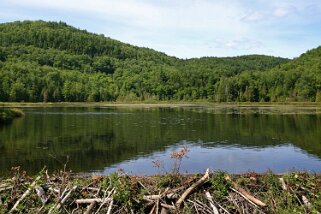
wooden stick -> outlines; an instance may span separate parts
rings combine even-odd
[[[66,195],[58,205],[57,207],[58,211],[62,205],[63,205],[70,196],[73,191],[77,189],[77,186],[74,186]]]
[[[7,183],[4,183],[0,184],[0,189],[5,188],[9,186],[11,186],[11,184]]]
[[[159,207],[160,201],[158,199],[156,202],[156,214],[160,213],[159,212]]]
[[[90,199],[79,199],[75,200],[75,203],[80,204],[91,204],[93,202],[101,203],[104,202],[104,199],[98,198],[92,198]],[[105,199],[107,203],[108,202],[112,200],[111,199]]]
[[[96,201],[94,201],[91,203],[90,204],[87,209],[85,213],[83,214],[90,214],[92,209],[93,209],[96,204]]]
[[[212,213],[212,211],[207,205],[200,201],[199,200],[195,200],[195,202],[205,211],[209,211],[207,212]]]
[[[302,198],[302,200],[305,206],[309,208],[311,208],[311,204],[307,198],[307,197],[303,195]]]
[[[279,180],[283,190],[287,191],[287,187],[283,178],[281,178],[283,177],[279,178]]]
[[[143,196],[143,200],[149,201],[152,200],[159,200],[163,198],[165,196],[162,194],[158,194],[160,195],[149,195]],[[179,196],[175,193],[169,193],[165,195],[167,199],[175,199]]]
[[[240,192],[237,190],[233,188],[229,188],[240,195],[251,204],[257,208],[259,207],[255,204],[255,203],[250,200],[248,199],[250,198],[248,198]]]
[[[174,210],[176,210],[176,207],[172,205],[164,204],[166,203],[161,203],[161,206],[167,209]]]
[[[202,185],[206,182],[208,181],[209,177],[209,169],[207,169],[206,172],[202,178],[201,178],[186,190],[178,200],[175,205],[178,208],[180,208],[182,204],[182,203],[188,195],[192,193],[192,191],[193,191],[197,188]]]
[[[21,201],[29,195],[31,191],[35,186],[37,181],[40,180],[41,176],[38,176],[32,183],[28,189],[24,193],[21,197],[22,198],[17,199],[19,200],[17,201],[9,212],[10,213],[11,213],[16,210],[17,207]]]
[[[195,201],[193,201],[189,199],[186,200],[191,203],[192,203],[197,213],[199,213],[197,208],[201,208],[202,213],[206,212],[211,213],[212,213],[212,210],[205,204],[197,200]]]
[[[56,192],[58,195],[60,191],[57,189],[50,187],[49,186],[49,190],[53,191],[51,192]]]
[[[145,196],[144,194],[143,199],[146,200],[157,200],[161,198],[163,196],[161,195],[149,195]]]
[[[213,210],[214,214],[219,214],[219,212],[217,208],[214,204],[213,199],[211,195],[207,190],[205,193],[206,197],[209,202],[211,207]]]
[[[111,198],[111,201],[108,208],[107,213],[107,214],[111,214],[112,211],[113,201],[114,203],[113,198]]]
[[[8,186],[0,188],[0,192],[10,189],[14,188],[12,187],[14,186]]]
[[[238,204],[231,193],[229,193],[229,197],[227,197],[228,200],[234,204],[237,210],[240,214],[242,213],[242,211],[239,206]]]
[[[101,208],[110,200],[110,196],[115,193],[117,192],[114,190],[114,187],[110,192],[106,191],[109,189],[107,188],[104,193],[104,197],[102,202],[98,209],[97,210],[95,214],[98,214]],[[108,194],[108,195],[105,194],[109,193]]]
[[[212,198],[213,201],[226,213],[229,214],[231,213],[229,212],[222,206],[216,201]]]
[[[156,203],[154,203],[154,205],[149,213],[149,214],[153,214],[156,207]]]
[[[70,196],[73,191],[77,189],[77,186],[74,186],[66,195],[59,203],[55,205],[50,209],[48,213],[50,214],[51,212],[55,210],[59,210],[61,207],[66,201]]]
[[[253,196],[245,190],[237,185],[236,183],[232,181],[230,177],[227,175],[225,178],[226,180],[231,182],[233,187],[234,187],[235,190],[237,190],[237,192],[242,194],[243,196],[244,197],[257,205],[263,207],[267,206],[267,205],[258,199]]]

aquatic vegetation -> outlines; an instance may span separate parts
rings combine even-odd
[[[25,114],[19,109],[15,109],[17,108],[10,109],[0,108],[0,124],[3,123],[9,122],[13,120],[15,118],[21,117]]]

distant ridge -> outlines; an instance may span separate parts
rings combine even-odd
[[[90,101],[145,101],[174,100],[205,100],[223,102],[297,101],[321,101],[320,47],[310,51],[293,60],[270,56],[260,55],[251,55],[235,57],[206,57],[183,60],[148,48],[143,48],[124,43],[104,36],[77,29],[62,22],[28,21],[16,22],[0,24],[0,101],[50,102],[66,101],[70,102],[77,101],[83,102]]]

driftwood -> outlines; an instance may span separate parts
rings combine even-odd
[[[206,197],[209,202],[211,207],[213,210],[214,214],[219,214],[219,212],[217,208],[214,204],[214,203],[213,199],[211,195],[207,190],[205,193]]]
[[[238,186],[239,185],[234,182],[233,182],[229,176],[226,176],[225,178],[226,180],[231,182],[232,184],[232,185],[237,192],[241,193],[243,197],[247,199],[257,205],[263,207],[267,206],[267,205],[258,199],[253,196],[252,195],[242,188]]]
[[[37,181],[41,179],[41,176],[38,176],[32,183],[28,189],[24,193],[14,205],[10,211],[9,213],[11,213],[16,210],[17,207],[20,203],[25,198],[29,195],[32,190],[36,185]]]
[[[190,194],[197,188],[202,185],[206,182],[208,181],[209,177],[209,169],[207,169],[206,172],[202,178],[201,178],[186,190],[178,200],[175,205],[176,207],[180,208],[182,204],[186,197]]]

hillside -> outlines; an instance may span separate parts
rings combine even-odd
[[[123,43],[119,41],[72,27],[62,22],[25,21],[0,24],[0,101],[52,102],[63,101],[96,101],[189,100],[232,101],[321,101],[321,85],[320,48],[310,51],[294,60],[262,55],[253,55],[234,57],[207,57],[183,60],[147,48],[143,48]]]

